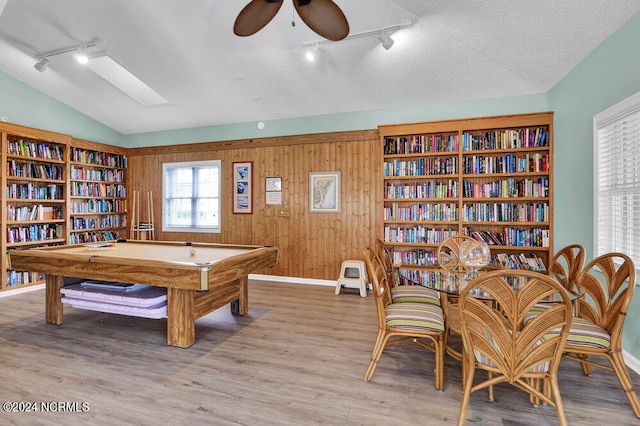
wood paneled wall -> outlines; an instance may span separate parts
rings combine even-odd
[[[281,250],[280,261],[277,266],[261,273],[284,276],[333,280],[338,278],[342,261],[348,259],[363,259],[362,252],[367,245],[373,245],[382,227],[381,151],[377,130],[257,139],[133,149],[129,151],[128,183],[130,197],[134,190],[153,193],[155,220],[155,239],[168,240],[252,244],[278,246]],[[222,159],[223,178],[222,187],[223,193],[221,223],[222,232],[218,234],[162,233],[162,166],[164,162]],[[309,213],[309,172],[341,172],[341,212],[337,214]],[[253,161],[253,214],[232,214],[232,162]],[[265,177],[282,177],[282,206],[265,205]],[[287,211],[287,216],[279,215],[279,211]],[[141,218],[146,215],[143,209]]]

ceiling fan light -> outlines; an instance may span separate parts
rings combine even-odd
[[[42,73],[44,73],[46,70],[48,66],[49,62],[49,60],[45,58],[40,58],[40,59],[34,66],[35,69]]]
[[[380,41],[382,45],[385,50],[389,50],[393,45],[394,41],[390,36],[385,34],[386,33],[381,33],[379,37],[378,38]]]

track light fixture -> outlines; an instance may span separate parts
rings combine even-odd
[[[46,71],[49,63],[49,58],[60,55],[72,53],[76,53],[75,57],[78,62],[84,64],[88,63],[91,54],[89,53],[92,49],[95,56],[96,51],[104,50],[106,44],[100,39],[93,39],[95,40],[78,45],[60,49],[47,52],[37,55],[38,62],[34,66],[35,69],[42,73]]]
[[[394,44],[394,40],[388,35],[383,32],[378,36],[378,38],[381,42],[382,45],[385,50],[389,50],[393,45]]]
[[[49,60],[43,57],[40,57],[38,62],[34,65],[34,68],[40,72],[43,73],[45,72],[49,63]]]
[[[314,44],[308,48],[305,54],[305,58],[310,62],[313,62],[317,60],[319,56],[320,52],[318,44]]]
[[[389,35],[399,30],[408,28],[414,25],[414,22],[410,20],[403,20],[399,25],[389,26],[375,30],[359,33],[351,34],[338,42],[324,39],[313,42],[309,42],[303,43],[303,47],[308,47],[317,46],[330,43],[333,44],[346,42],[351,40],[375,36],[380,40],[384,48],[388,50],[393,46],[394,40]]]

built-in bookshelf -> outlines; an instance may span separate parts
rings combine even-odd
[[[492,250],[492,266],[540,270],[545,268],[553,254],[553,177],[552,173],[553,145],[553,112],[456,120],[379,126],[383,156],[383,240],[391,248],[394,264],[401,268],[424,270],[437,267],[437,248],[444,239],[455,234],[470,235],[487,243]]]
[[[73,139],[70,154],[70,190],[69,205],[70,227],[70,244],[117,240],[125,236],[127,225],[126,221],[127,207],[127,188],[126,183],[127,161],[126,150],[115,147],[77,139]]]
[[[2,176],[1,248],[3,253],[19,249],[50,245],[63,244],[68,240],[67,211],[69,136],[3,123],[0,127],[2,139],[2,160],[5,170]],[[12,270],[8,261],[1,270],[1,290],[27,286],[44,282],[44,274]]]

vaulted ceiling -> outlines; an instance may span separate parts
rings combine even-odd
[[[9,0],[0,18],[0,70],[124,134],[288,118],[455,101],[545,93],[640,9],[640,0],[342,0],[336,0],[350,23],[350,37],[344,41],[320,44],[321,58],[312,64],[304,59],[305,46],[323,40],[300,21],[290,0],[286,0],[277,15],[265,28],[248,38],[233,35],[234,19],[249,0]],[[64,54],[52,57],[45,73],[34,70],[38,55],[95,39],[103,39],[108,54],[170,101],[168,105],[146,108]],[[413,24],[390,35],[396,40],[392,48],[385,51],[376,35],[357,37],[361,33],[374,32],[409,21]]]

